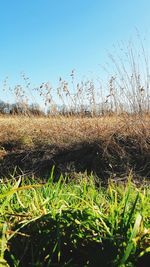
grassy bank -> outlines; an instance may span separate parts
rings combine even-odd
[[[146,266],[150,251],[149,243],[150,219],[149,207],[150,201],[150,187],[144,183],[140,186],[134,185],[130,175],[126,184],[122,182],[116,183],[110,181],[107,188],[100,185],[96,187],[93,176],[84,175],[76,177],[68,182],[65,178],[61,177],[58,183],[53,183],[53,173],[51,176],[45,184],[40,183],[36,184],[34,179],[28,178],[25,179],[1,181],[0,192],[0,229],[1,233],[0,238],[0,258],[1,266],[68,266],[72,267],[93,266]]]
[[[15,172],[15,176],[25,174],[31,176],[41,177],[48,179],[52,166],[55,165],[55,172],[58,179],[61,173],[65,175],[83,172],[87,171],[89,175],[92,171],[97,176],[105,180],[111,176],[115,177],[117,176],[126,177],[131,170],[135,177],[146,178],[150,178],[150,118],[149,114],[137,115],[132,116],[126,114],[118,116],[116,115],[110,116],[88,118],[75,116],[66,117],[62,116],[58,117],[48,117],[2,116],[0,118],[0,125],[1,129],[0,136],[0,177],[10,177]]]

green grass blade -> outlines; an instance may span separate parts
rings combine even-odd
[[[133,240],[136,236],[139,231],[140,225],[142,220],[142,216],[139,214],[137,214],[137,215],[133,229],[131,233],[131,234],[128,245],[127,246],[124,253],[123,257],[121,261],[121,265],[120,266],[123,264],[125,264],[131,253],[134,246],[134,244]]]

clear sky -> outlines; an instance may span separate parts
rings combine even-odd
[[[104,64],[107,57],[106,50],[111,50],[112,46],[119,41],[128,41],[135,33],[136,27],[140,33],[149,39],[150,31],[150,0],[0,0],[0,85],[7,75],[11,83],[18,83],[21,71],[27,73],[34,85],[43,81],[49,81],[53,84],[58,80],[60,76],[65,77],[70,74],[72,69],[75,69],[79,75],[90,75],[91,72],[100,74],[100,64]],[[0,99],[4,98],[0,88]]]

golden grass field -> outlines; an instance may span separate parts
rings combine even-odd
[[[118,116],[114,115],[115,116],[108,116],[91,118],[71,117],[73,116],[67,117],[62,116],[56,117],[36,117],[14,116],[0,116],[0,141],[1,147],[5,143],[12,142],[16,141],[28,146],[35,146],[49,144],[56,144],[60,146],[64,146],[83,141],[87,141],[90,142],[94,140],[101,139],[105,140],[107,144],[111,140],[112,135],[121,135],[125,137],[128,136],[132,137],[136,136],[141,142],[141,143],[145,141],[145,138],[149,138],[150,134],[150,115],[135,116],[126,115],[122,115]]]

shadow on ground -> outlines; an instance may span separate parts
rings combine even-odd
[[[12,144],[10,148],[8,144],[3,144],[3,148],[7,149],[7,153],[0,160],[0,177],[11,177],[11,176],[15,169],[15,175],[23,174],[28,175],[34,174],[37,177],[41,177],[44,179],[48,178],[51,172],[52,167],[55,166],[55,179],[57,180],[61,173],[65,175],[71,175],[75,173],[82,173],[86,171],[88,174],[92,172],[98,177],[102,179],[106,179],[111,176],[115,177],[120,176],[118,177],[126,176],[130,170],[138,177],[150,178],[150,147],[148,141],[146,149],[141,148],[141,144],[135,139],[131,138],[121,139],[115,136],[112,143],[106,145],[103,141],[95,141],[91,143],[85,142],[74,144],[66,148],[61,148],[56,146],[52,146],[41,148],[27,149],[23,150],[19,149],[14,150]]]
[[[18,235],[16,235],[10,240],[9,249],[5,252],[5,257],[10,267],[15,267],[12,257],[18,262],[17,266],[21,267],[28,266],[33,266],[46,267],[50,266],[61,267],[65,266],[72,267],[82,267],[86,266],[93,267],[105,267],[118,266],[112,263],[117,259],[118,252],[121,255],[119,247],[121,245],[119,240],[123,240],[120,236],[115,240],[108,238],[98,238],[94,240],[92,229],[84,230],[84,223],[80,227],[74,223],[75,219],[82,222],[85,216],[85,220],[88,213],[77,211],[79,210],[72,211],[68,211],[63,211],[62,215],[57,215],[55,219],[49,214],[41,217],[34,221],[32,221],[21,229]],[[146,264],[150,258],[150,254],[148,253],[142,257],[138,258],[130,256],[130,261],[135,264],[133,266],[141,267],[148,266]],[[82,234],[79,239],[80,230]]]

